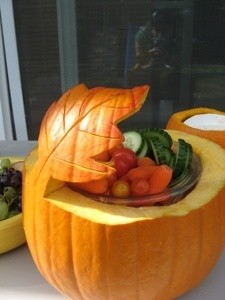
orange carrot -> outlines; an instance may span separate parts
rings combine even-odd
[[[172,178],[173,169],[166,165],[159,165],[155,170],[149,180],[149,194],[155,194],[163,192],[170,182]]]
[[[137,166],[152,166],[156,165],[155,161],[150,158],[151,157],[143,156],[145,157],[141,157],[137,159]]]
[[[141,166],[132,169],[128,171],[126,175],[129,180],[129,181],[133,181],[135,179],[149,179],[155,170],[159,166]]]
[[[102,194],[106,192],[108,188],[108,182],[106,178],[103,179],[90,181],[89,182],[75,183],[69,183],[69,186],[74,189],[78,188],[93,193],[98,194]]]
[[[131,191],[132,195],[139,196],[143,196],[148,194],[149,192],[149,181],[146,179],[136,178],[138,179],[134,179],[131,183]]]

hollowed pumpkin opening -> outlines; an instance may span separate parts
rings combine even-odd
[[[224,148],[225,148],[225,130],[205,130],[191,127],[185,124],[184,122],[191,117],[198,115],[205,114],[210,114],[225,115],[225,112],[210,108],[200,107],[198,108],[194,108],[182,111],[175,113],[170,117],[166,126],[167,129],[171,129],[183,131],[192,134],[209,139],[219,144]]]

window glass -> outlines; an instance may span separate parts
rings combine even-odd
[[[20,0],[18,1],[13,1],[18,50],[24,100],[28,133],[29,139],[37,139],[40,124],[44,114],[51,103],[59,97],[61,92],[59,56],[57,26],[57,14],[55,1],[50,0],[38,1],[32,1]]]
[[[128,121],[124,121],[123,127],[158,126],[165,126],[167,119],[173,112],[191,107],[202,106],[225,110],[225,93],[224,89],[225,69],[224,63],[225,57],[225,1],[219,0],[212,1],[208,0],[147,1],[141,0],[77,0],[75,9],[77,36],[78,69],[79,81],[84,83],[89,87],[97,86],[130,87],[141,84],[150,84],[151,91],[142,110]],[[37,138],[40,122],[45,111],[52,101],[58,98],[61,94],[57,18],[57,7],[55,1],[30,1],[20,0],[14,2],[14,7],[21,73],[29,135],[30,139]],[[64,5],[70,1],[63,1]]]

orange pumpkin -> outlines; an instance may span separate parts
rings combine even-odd
[[[182,131],[202,137],[206,138],[215,142],[219,144],[223,147],[225,148],[225,131],[223,130],[205,130],[194,128],[191,127],[185,124],[184,125],[184,121],[193,116],[201,114],[209,114],[207,113],[214,114],[225,115],[225,112],[210,108],[207,108],[201,107],[199,108],[194,108],[182,111],[177,112],[175,113],[170,117],[166,126],[167,129],[173,129]]]
[[[202,138],[177,131],[170,132],[174,140],[182,138],[191,143],[196,154],[200,156],[203,168],[201,177],[195,188],[182,201],[170,206],[158,206],[136,208],[117,205],[110,205],[94,201],[71,189],[64,181],[87,182],[92,178],[107,177],[111,172],[111,167],[101,162],[94,162],[90,159],[93,154],[115,146],[115,139],[121,142],[122,137],[114,123],[139,108],[147,92],[148,87],[141,87],[130,90],[105,89],[92,91],[81,91],[79,86],[60,99],[49,111],[44,119],[40,133],[38,148],[33,150],[25,160],[23,194],[23,222],[28,245],[37,267],[46,280],[60,292],[71,299],[106,300],[104,299],[129,300],[173,299],[197,285],[213,268],[225,245],[225,173],[221,165],[225,165],[225,151],[216,144]],[[71,109],[75,109],[72,122],[69,114]],[[59,124],[63,119],[63,129]],[[62,139],[67,138],[67,145]],[[85,149],[80,143],[85,142]],[[72,129],[75,123],[78,128]],[[77,171],[73,172],[72,164]],[[66,104],[70,102],[70,109]],[[101,98],[96,96],[101,93]]]

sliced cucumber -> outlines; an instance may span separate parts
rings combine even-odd
[[[185,171],[189,169],[191,163],[192,157],[192,150],[189,144],[187,143],[182,139],[178,139],[178,143],[176,155],[176,158],[173,171],[173,178],[177,178]]]
[[[187,146],[188,152],[186,159],[185,169],[189,170],[192,162],[193,156],[193,150],[191,145],[187,143],[186,142]]]
[[[124,133],[124,146],[134,151],[138,157],[148,156],[154,159],[157,165],[167,164],[169,166],[173,169],[173,184],[179,181],[184,178],[189,171],[192,162],[193,154],[192,146],[183,139],[178,139],[177,143],[177,147],[176,151],[172,150],[172,144],[173,142],[171,137],[165,130],[157,128],[147,128],[133,131],[129,131]]]
[[[166,158],[166,163],[168,166],[171,160],[171,157],[174,156],[175,156],[173,150],[170,148],[165,148],[164,146],[163,151],[163,152]]]
[[[141,157],[142,157],[146,156],[148,153],[149,146],[148,143],[144,137],[143,136],[144,143],[143,147],[140,153],[136,155],[140,158]]]
[[[150,141],[151,148],[154,155],[154,158],[157,165],[166,164],[167,162],[167,158],[164,151],[165,149],[159,138],[156,136],[154,137],[152,137]]]
[[[173,152],[173,154],[170,159],[168,163],[168,166],[172,168],[173,169],[174,169],[176,160],[176,156]]]
[[[136,131],[138,132],[146,138],[149,143],[153,137],[158,137],[160,141],[163,145],[163,146],[167,148],[171,148],[172,144],[172,139],[168,132],[160,128],[144,128],[146,129],[141,129]]]
[[[123,134],[124,136],[124,140],[123,145],[127,148],[131,149],[133,151],[138,155],[143,152],[146,147],[146,141],[142,136],[141,134],[135,131],[128,131]],[[148,149],[148,144],[147,147]]]

